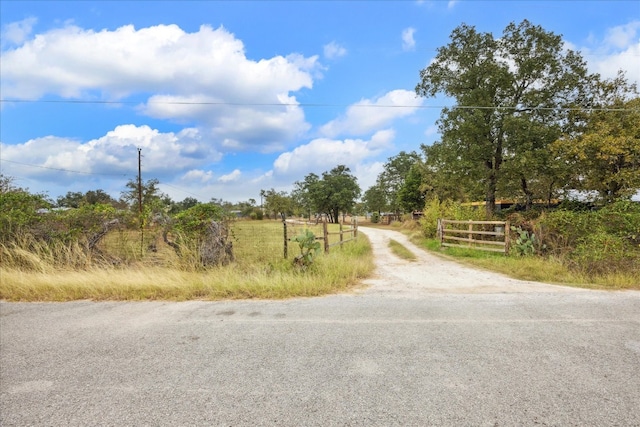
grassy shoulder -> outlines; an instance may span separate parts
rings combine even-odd
[[[551,257],[525,256],[506,256],[501,254],[461,248],[441,248],[438,239],[427,239],[416,233],[409,233],[413,242],[419,246],[437,255],[468,265],[500,273],[516,279],[593,289],[623,290],[621,289],[640,290],[640,281],[636,276],[622,272],[598,276],[588,276],[572,271],[559,260]]]
[[[211,268],[204,271],[190,271],[172,267],[142,265],[119,268],[95,268],[80,270],[49,269],[38,271],[28,271],[0,267],[0,299],[16,301],[129,300],[169,300],[173,301],[239,299],[280,299],[317,296],[347,291],[357,285],[361,279],[368,277],[375,267],[370,245],[365,236],[360,235],[357,240],[332,249],[330,253],[319,255],[308,269],[302,271],[294,266],[291,259],[266,263],[238,262],[222,267]]]

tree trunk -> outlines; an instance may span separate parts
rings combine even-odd
[[[489,174],[487,182],[486,195],[485,200],[486,216],[487,220],[491,219],[495,211],[496,201],[496,193],[497,183],[496,172],[492,169]]]
[[[532,191],[528,188],[527,182],[525,178],[521,176],[520,180],[521,184],[521,188],[525,196],[525,211],[529,211],[531,209],[532,205],[532,201],[533,195]]]

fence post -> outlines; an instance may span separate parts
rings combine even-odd
[[[324,247],[324,251],[325,253],[329,253],[329,242],[328,229],[326,219],[323,222],[323,231]]]
[[[339,227],[340,245],[341,249],[342,248],[343,240],[343,226],[342,222],[340,222]]]
[[[469,241],[469,245],[471,246],[473,238],[473,232],[472,234],[473,228],[472,220],[469,220],[468,230],[469,232],[468,237]]]
[[[284,248],[284,259],[287,259],[288,257],[288,243],[287,228],[287,224],[285,219],[283,217],[282,221],[283,225]]]
[[[358,239],[357,238],[358,228],[358,219],[357,215],[354,219],[353,217],[353,223],[352,228],[353,226],[353,232],[354,240]]]
[[[509,220],[507,220],[504,227],[505,227],[504,231],[505,237],[504,235],[505,241],[505,255],[508,255],[510,250],[510,224]]]

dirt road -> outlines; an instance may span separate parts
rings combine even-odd
[[[403,234],[396,231],[367,227],[358,228],[370,239],[377,267],[376,273],[374,277],[365,281],[370,287],[364,292],[373,293],[381,293],[389,296],[414,297],[418,298],[422,295],[428,293],[511,293],[534,292],[585,292],[581,289],[512,279],[500,274],[467,267],[428,253],[416,246]],[[392,253],[388,245],[390,239],[396,240],[414,253],[419,258],[415,261],[407,261],[399,258]]]

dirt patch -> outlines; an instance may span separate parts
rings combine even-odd
[[[377,268],[373,277],[363,282],[369,286],[358,293],[380,293],[402,297],[420,296],[426,293],[487,293],[564,292],[583,292],[583,289],[513,279],[501,274],[472,268],[432,255],[415,245],[402,233],[391,230],[363,227],[358,230],[365,234],[371,242]],[[408,261],[401,259],[392,253],[388,245],[390,239],[396,240],[414,253],[417,257],[417,261]]]

